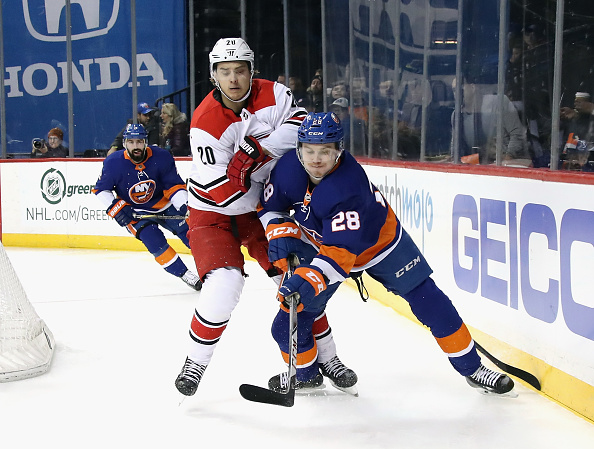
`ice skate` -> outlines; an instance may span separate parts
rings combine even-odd
[[[189,270],[187,270],[181,278],[187,285],[194,289],[198,291],[201,290],[202,286],[202,282],[200,280],[198,276]]]
[[[337,356],[333,356],[329,361],[319,364],[322,375],[329,379],[332,386],[346,393],[356,396],[358,396],[358,391],[356,385],[358,378],[355,372],[344,365]]]
[[[175,382],[176,387],[180,393],[186,396],[190,396],[194,395],[198,387],[200,381],[203,375],[207,365],[198,364],[187,357],[182,369]]]
[[[512,379],[506,375],[487,368],[481,364],[477,370],[470,376],[466,377],[468,384],[474,388],[478,389],[480,393],[487,394],[511,397],[517,397],[517,393],[513,391],[514,383]]]
[[[320,389],[325,387],[323,383],[323,376],[318,372],[312,379],[305,381],[295,380],[295,390],[303,390]],[[288,383],[288,374],[284,372],[271,378],[268,383],[268,388],[273,391],[278,392],[284,393],[287,389]]]

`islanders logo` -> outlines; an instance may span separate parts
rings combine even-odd
[[[154,194],[156,187],[155,181],[151,180],[144,180],[140,182],[133,185],[129,190],[129,196],[132,201],[137,204],[144,204],[150,201]]]

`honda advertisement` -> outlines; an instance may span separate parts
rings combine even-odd
[[[68,107],[67,20],[66,2],[62,0],[2,1],[4,61],[5,68],[4,75],[6,110],[7,153],[26,158],[31,152],[33,138],[45,139],[49,130],[58,127],[64,131],[64,145],[69,146],[72,139],[76,155],[88,149],[106,149],[136,111],[132,101],[132,28],[130,2],[115,0],[71,0],[72,83],[74,139],[69,136]],[[185,2],[164,2],[156,0],[145,0],[136,3],[135,17],[136,35],[137,100],[154,106],[156,99],[187,86],[187,66]]]

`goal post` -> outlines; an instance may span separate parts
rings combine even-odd
[[[29,300],[15,272],[3,246],[0,241],[0,382],[12,381],[36,376],[44,373],[49,369],[53,354],[55,343],[52,333],[36,312]]]

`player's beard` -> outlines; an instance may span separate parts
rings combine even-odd
[[[128,155],[132,161],[136,163],[140,163],[143,162],[146,157],[146,148],[142,150],[141,151],[139,155],[134,154],[140,149],[130,150],[126,150],[128,151]]]

